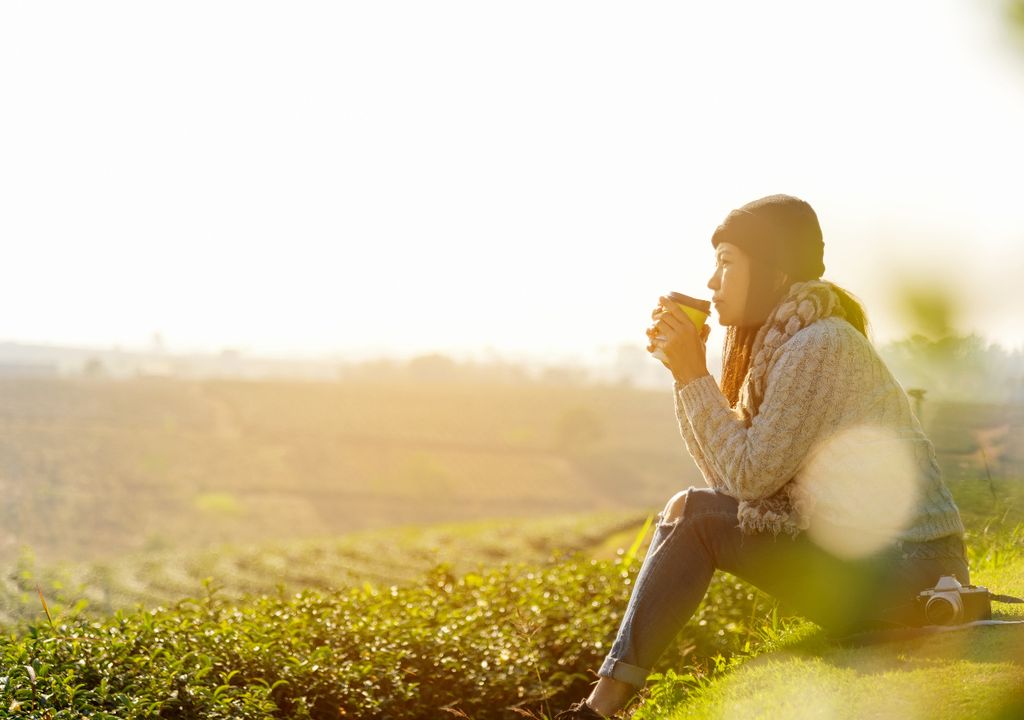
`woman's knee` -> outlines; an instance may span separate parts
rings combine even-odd
[[[712,488],[703,488],[691,487],[686,490],[677,493],[670,498],[661,514],[663,522],[673,522],[689,515],[713,512],[720,512],[725,513],[734,512],[736,504],[732,498]]]
[[[661,514],[661,518],[663,522],[672,522],[682,517],[690,489],[676,493],[670,498],[667,503]]]

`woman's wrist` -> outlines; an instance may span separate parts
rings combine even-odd
[[[702,370],[691,372],[684,372],[674,376],[678,389],[680,389],[691,382],[705,376],[711,375],[706,368]]]

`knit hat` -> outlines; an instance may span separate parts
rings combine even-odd
[[[785,272],[789,283],[819,279],[824,272],[823,255],[824,246],[822,232],[815,212],[808,203],[790,195],[776,194],[757,199],[731,211],[711,237],[714,248],[723,242],[734,244],[752,258],[750,282],[742,326],[755,326],[761,324],[785,292],[788,287],[778,288],[774,285],[777,271]]]

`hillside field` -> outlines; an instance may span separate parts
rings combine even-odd
[[[141,378],[127,381],[21,379],[0,381],[0,489],[0,563],[12,564],[28,550],[38,562],[111,560],[142,551],[170,551],[340,535],[370,529],[496,518],[530,518],[586,512],[659,509],[673,492],[704,483],[678,435],[669,385],[663,393],[618,387],[542,384],[409,383],[405,384],[211,381],[199,382]],[[924,424],[936,446],[945,477],[967,499],[965,512],[988,512],[998,501],[1006,478],[1024,476],[1024,408],[1019,405],[924,404]]]

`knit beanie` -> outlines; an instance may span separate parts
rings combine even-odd
[[[782,270],[788,277],[788,284],[820,278],[825,269],[823,262],[823,237],[816,213],[808,203],[790,195],[776,194],[755,200],[731,211],[711,237],[714,248],[724,242],[737,246],[751,258],[750,285],[741,325],[750,327],[761,325],[789,287],[775,288],[776,273]]]

